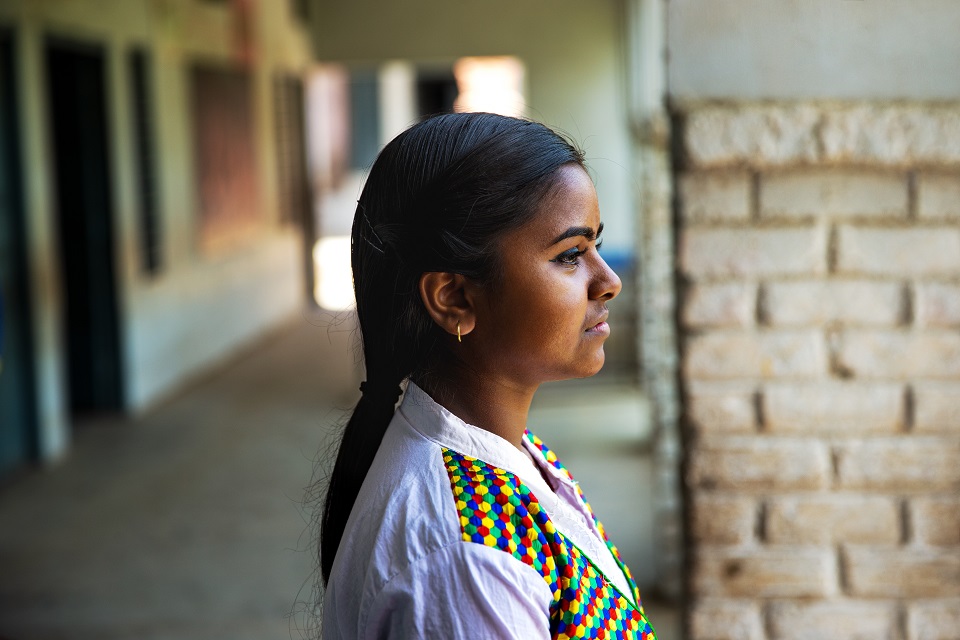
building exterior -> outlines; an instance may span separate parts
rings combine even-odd
[[[303,139],[297,85],[312,58],[305,19],[287,2],[12,0],[0,3],[4,207],[2,222],[5,347],[0,393],[1,472],[30,459],[55,460],[67,450],[74,425],[86,415],[144,410],[302,308],[307,292],[303,253]]]

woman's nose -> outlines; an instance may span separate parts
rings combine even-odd
[[[609,300],[617,296],[622,288],[622,283],[619,277],[609,266],[601,256],[597,254],[597,268],[592,282],[590,295],[591,299]]]

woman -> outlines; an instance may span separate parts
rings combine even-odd
[[[552,453],[525,428],[532,396],[541,382],[594,375],[604,362],[603,344],[609,333],[606,302],[616,296],[622,285],[597,252],[602,227],[594,186],[585,171],[582,154],[542,124],[489,114],[472,113],[437,116],[416,125],[390,142],[376,159],[358,204],[352,232],[352,264],[366,375],[360,399],[346,427],[324,506],[320,547],[321,572],[326,585],[323,610],[324,638],[506,638],[595,637],[656,638],[644,615],[636,587],[572,479]],[[409,380],[402,403],[395,409],[403,380]]]

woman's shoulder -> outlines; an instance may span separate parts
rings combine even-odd
[[[425,554],[456,539],[456,520],[450,495],[450,486],[443,465],[442,447],[421,437],[401,419],[395,419],[387,430],[373,463],[364,481],[348,522],[344,538],[351,534],[356,537],[350,539],[350,547],[369,545],[369,550],[375,557],[380,549],[389,549],[389,562],[396,562],[398,558],[411,559],[419,554]]]
[[[452,545],[476,543],[510,552],[517,559],[536,568],[542,560],[533,549],[543,527],[551,528],[549,519],[527,486],[511,472],[457,450],[452,445],[426,437],[398,413],[390,424],[352,510],[337,556],[334,573],[345,573],[354,582],[362,575],[366,590],[378,591],[392,577],[418,561]]]
[[[459,539],[459,530],[447,475],[444,470],[442,447],[422,437],[399,416],[395,416],[385,434],[373,463],[367,473],[348,519],[332,571],[332,579],[342,589],[349,585],[354,597],[368,597],[379,590],[394,575],[402,571],[410,564]]]
[[[391,424],[356,502],[335,562],[326,608],[340,620],[337,624],[365,629],[396,624],[397,609],[416,621],[415,626],[437,624],[426,619],[442,609],[443,598],[453,598],[463,605],[482,585],[481,593],[502,594],[509,588],[527,595],[512,597],[519,611],[510,615],[542,627],[552,594],[537,567],[537,552],[529,545],[519,545],[532,553],[526,561],[518,554],[505,553],[497,541],[508,535],[507,529],[475,514],[526,513],[524,505],[526,491],[514,489],[509,472],[422,437],[401,419]],[[523,525],[508,536],[529,535]],[[476,624],[477,616],[467,615]]]

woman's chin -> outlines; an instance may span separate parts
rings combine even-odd
[[[588,366],[584,367],[578,374],[572,377],[579,378],[586,378],[591,377],[599,373],[603,366],[605,361],[605,355],[602,345],[598,350],[595,356],[591,361]]]

